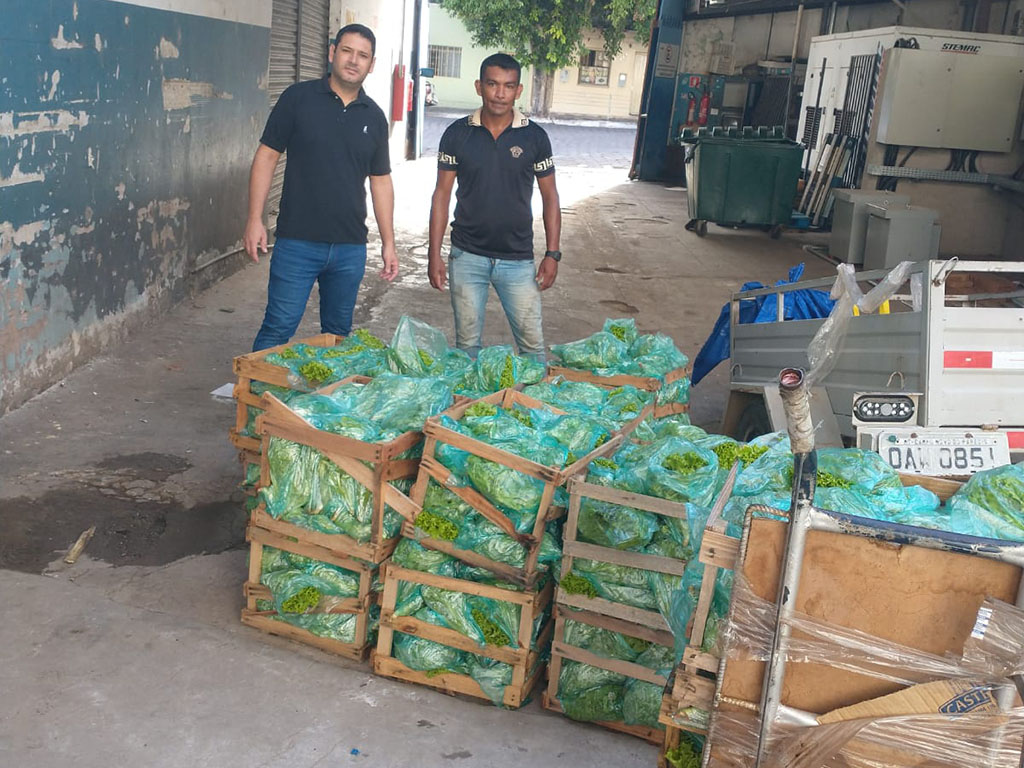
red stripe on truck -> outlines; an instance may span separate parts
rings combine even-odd
[[[977,369],[991,369],[993,366],[993,353],[989,351],[944,350],[944,368]]]
[[[1009,449],[1012,451],[1024,451],[1024,432],[1018,431],[1009,431],[1007,434]]]

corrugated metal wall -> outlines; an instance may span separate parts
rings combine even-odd
[[[269,96],[272,107],[285,89],[297,81],[317,78],[325,74],[327,63],[329,0],[273,0],[273,7],[269,72]],[[277,165],[266,208],[270,217],[276,217],[282,189],[286,162],[286,156]]]

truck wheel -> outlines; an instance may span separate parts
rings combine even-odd
[[[695,226],[695,230],[694,230],[698,237],[705,237],[707,233],[707,220],[698,220]]]
[[[739,419],[735,437],[742,442],[747,442],[754,438],[771,432],[772,428],[767,409],[763,401],[751,402],[744,410]]]

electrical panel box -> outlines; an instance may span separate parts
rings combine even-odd
[[[1007,152],[1012,150],[1024,83],[1024,59],[1016,57],[991,56],[968,53],[892,48],[887,54],[884,78],[878,112],[878,141],[886,144],[936,148]]]

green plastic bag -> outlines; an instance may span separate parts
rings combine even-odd
[[[975,474],[950,498],[951,527],[954,532],[1010,541],[1024,541],[1024,463],[994,468]]]
[[[444,333],[426,323],[404,314],[399,320],[387,354],[388,365],[393,372],[418,377],[429,375],[440,376],[444,373],[447,355],[449,349]]]

